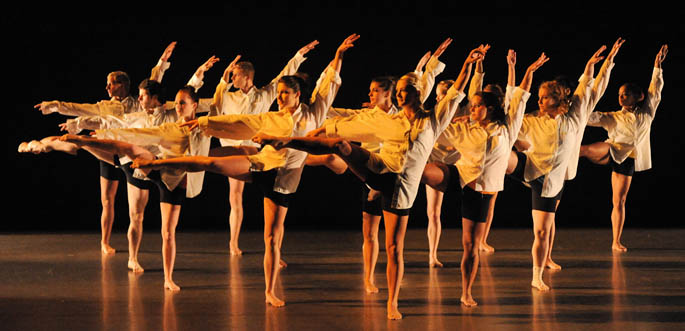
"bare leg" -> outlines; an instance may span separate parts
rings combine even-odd
[[[404,241],[408,220],[408,216],[400,216],[390,212],[384,211],[384,216],[386,237],[385,244],[387,259],[387,267],[386,271],[388,288],[387,315],[388,319],[401,319],[402,315],[398,309],[398,299],[404,272],[404,261],[403,257]]]
[[[276,204],[271,199],[264,197],[264,219],[265,223],[264,230],[265,256],[264,254],[265,292],[266,303],[270,304],[275,307],[282,307],[286,302],[276,297],[274,290],[280,267],[278,263],[280,260],[280,246],[279,242],[282,237],[281,233],[284,231],[284,222],[287,212],[287,208]]]
[[[490,230],[494,216],[494,212],[496,199],[498,194],[499,193],[495,192],[490,201],[488,207],[487,216],[485,225],[485,229],[483,233],[483,236],[480,250],[484,252],[491,253],[495,252],[495,248],[491,246],[487,243],[487,240]]]
[[[551,256],[553,248],[556,230],[555,221],[555,217],[552,218],[552,223],[550,227],[550,231],[548,247],[548,253],[546,261],[545,267],[554,270],[559,270],[563,268],[560,265],[553,261]],[[556,204],[555,210],[557,209],[560,202],[561,201],[557,201]]]
[[[590,161],[594,163],[603,165],[607,164],[610,156],[610,145],[605,142],[597,142],[595,143],[581,146],[579,156],[587,158]]]
[[[108,255],[115,253],[115,249],[110,246],[111,231],[114,219],[114,210],[115,200],[119,182],[115,180],[110,180],[100,176],[100,187],[102,211],[101,214],[101,250],[103,254]]]
[[[250,162],[246,156],[211,157],[199,156],[190,156],[186,157],[182,157],[166,159],[151,160],[145,159],[137,159],[132,163],[132,168],[139,168],[148,170],[165,168],[178,169],[190,172],[208,171],[247,182],[251,182]]]
[[[450,174],[448,166],[443,163],[438,162],[427,163],[422,174],[421,183],[423,183],[438,191],[445,192],[448,186],[450,178]]]
[[[611,215],[613,239],[612,244],[612,250],[622,252],[627,251],[627,248],[621,243],[621,239],[623,228],[625,221],[625,205],[632,178],[632,176],[628,176],[614,172],[612,172],[612,198],[613,206]]]
[[[533,210],[532,214],[534,225],[534,242],[531,249],[533,264],[533,277],[531,285],[541,291],[548,291],[549,287],[542,281],[542,275],[548,255],[549,246],[549,239],[551,228],[555,214],[553,213],[537,210]]]
[[[462,217],[462,237],[463,253],[461,263],[462,293],[460,301],[467,307],[472,307],[478,304],[472,297],[471,290],[477,274],[479,262],[480,245],[482,241],[483,235],[486,225],[485,223],[475,222]]]
[[[243,193],[245,182],[228,177],[229,187],[229,194],[230,212],[229,216],[230,238],[229,246],[231,255],[242,255],[242,251],[238,248],[238,241],[243,218]]]
[[[346,163],[338,156],[334,154],[315,155],[309,154],[307,157],[305,165],[310,166],[325,166],[338,175],[342,174],[346,171],[348,167]]]
[[[179,218],[181,209],[181,205],[174,205],[162,202],[160,206],[162,222],[161,231],[163,241],[162,244],[163,266],[164,270],[164,288],[173,291],[179,291],[180,287],[174,283],[172,276],[175,262],[176,252],[176,240],[175,233]]]
[[[370,214],[362,211],[363,225],[363,252],[364,274],[364,284],[366,293],[377,293],[378,289],[375,285],[374,276],[375,268],[379,252],[378,233],[381,216]]]
[[[287,268],[288,264],[285,262],[283,258],[282,245],[285,231],[283,230],[284,231],[280,231],[280,234],[278,238],[278,245],[280,254],[279,265],[280,268]]]
[[[427,185],[426,186],[427,214],[428,218],[427,232],[429,247],[429,267],[443,267],[443,264],[437,259],[437,254],[441,233],[441,209],[444,193],[434,189]]]
[[[149,190],[141,189],[129,183],[128,182],[127,187],[129,210],[130,223],[127,235],[128,239],[129,252],[128,267],[130,269],[135,273],[142,273],[144,270],[138,260],[138,255],[143,233],[143,225],[144,213],[149,197]]]
[[[77,145],[71,143],[65,142],[59,140],[60,136],[51,136],[41,139],[40,141],[36,140],[33,140],[29,142],[22,142],[18,148],[18,152],[23,153],[32,153],[36,154],[43,153],[47,153],[53,151],[59,151],[74,155],[76,155],[79,148]]]

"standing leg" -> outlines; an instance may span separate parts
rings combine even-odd
[[[374,215],[364,212],[362,213],[363,223],[363,252],[364,274],[364,284],[366,293],[377,293],[378,289],[375,285],[374,276],[375,268],[379,252],[378,233],[381,216]]]
[[[531,249],[533,264],[533,277],[531,285],[541,291],[546,291],[550,288],[543,282],[542,277],[543,271],[546,264],[546,260],[548,256],[550,232],[555,213],[538,210],[532,210],[532,214],[534,225],[533,231],[534,233],[534,242]]]
[[[138,261],[138,255],[143,233],[143,225],[144,213],[149,197],[149,190],[139,188],[127,182],[127,192],[128,198],[130,223],[127,235],[128,239],[129,252],[128,267],[130,269],[135,273],[142,273],[144,270]]]
[[[485,229],[487,223],[478,222],[474,222],[466,218],[462,218],[462,237],[463,253],[461,263],[462,292],[461,299],[462,304],[468,307],[476,306],[477,302],[472,298],[471,290],[477,274],[479,262],[479,257],[480,247]]]
[[[266,302],[275,307],[282,307],[286,302],[276,297],[274,290],[280,267],[278,261],[280,261],[280,243],[284,229],[284,222],[287,212],[287,208],[276,204],[271,199],[264,197],[264,238],[265,248],[264,263],[265,283],[266,287],[265,292]]]
[[[238,248],[238,243],[243,217],[243,193],[245,182],[232,178],[228,178],[229,186],[229,195],[230,211],[229,215],[230,237],[229,246],[231,255],[242,255],[242,251]]]
[[[115,180],[110,180],[104,177],[100,177],[100,187],[102,211],[101,216],[101,250],[104,255],[115,254],[115,249],[109,245],[114,218],[114,208],[116,195],[118,187],[119,181]]]
[[[491,246],[487,243],[487,238],[488,238],[494,215],[495,204],[498,193],[496,191],[489,202],[486,221],[480,250],[488,253],[492,253],[496,250]]]
[[[623,228],[625,221],[625,205],[632,178],[633,177],[613,172],[612,173],[612,198],[613,206],[611,215],[613,239],[612,244],[612,250],[624,252],[628,249],[621,243],[621,239]]]
[[[427,232],[429,247],[429,267],[443,267],[443,264],[437,259],[437,254],[441,233],[441,209],[444,193],[434,189],[426,184],[427,215],[428,217],[428,223]]]
[[[384,211],[385,230],[386,234],[385,245],[387,257],[387,266],[386,271],[388,287],[387,315],[388,319],[401,319],[402,315],[398,309],[398,301],[399,293],[404,271],[403,248],[404,250],[404,239],[406,232],[408,216],[400,216],[391,212]]]
[[[555,221],[555,217],[552,217],[552,222],[550,228],[549,238],[548,245],[548,255],[547,255],[545,267],[554,270],[559,270],[563,268],[558,264],[552,260],[551,256],[553,248],[556,230]],[[557,209],[560,202],[557,200],[555,210]]]
[[[163,264],[165,281],[164,284],[164,288],[173,291],[179,291],[180,287],[174,283],[172,276],[175,262],[176,252],[176,240],[175,233],[179,218],[181,209],[181,205],[177,205],[161,202],[160,206],[162,222],[161,230],[162,238],[162,246]]]

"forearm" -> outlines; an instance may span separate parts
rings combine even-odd
[[[181,170],[188,172],[192,172],[209,171],[216,172],[215,160],[216,158],[204,156],[186,156],[188,157],[183,157],[164,159],[158,159],[150,162],[150,167],[154,169],[167,168]]]

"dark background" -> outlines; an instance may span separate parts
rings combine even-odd
[[[146,76],[170,41],[178,42],[163,82],[170,97],[211,54],[222,59],[207,75],[200,97],[210,97],[225,67],[238,54],[256,65],[255,85],[262,86],[275,76],[300,47],[315,39],[321,42],[299,69],[317,78],[344,38],[354,32],[362,36],[345,56],[341,75],[344,82],[333,105],[353,108],[368,100],[369,79],[379,75],[400,75],[412,70],[420,57],[428,50],[432,51],[448,36],[455,40],[440,59],[448,65],[438,79],[455,78],[468,51],[484,42],[493,46],[485,59],[486,82],[506,84],[506,53],[509,48],[517,50],[517,83],[522,77],[526,67],[544,51],[550,59],[534,76],[533,95],[526,106],[529,111],[536,109],[538,83],[562,74],[574,80],[581,75],[586,61],[602,44],[610,48],[619,35],[627,40],[616,59],[609,86],[596,111],[618,110],[617,92],[620,84],[630,81],[647,88],[656,54],[662,44],[668,43],[670,51],[664,65],[665,84],[651,135],[653,169],[635,174],[628,199],[626,227],[682,227],[680,155],[683,147],[682,128],[683,59],[682,36],[685,26],[674,20],[649,20],[627,17],[607,11],[563,18],[556,16],[443,16],[459,9],[457,4],[446,7],[395,4],[386,10],[366,8],[356,2],[337,2],[330,6],[320,5],[319,14],[301,15],[307,6],[258,8],[270,14],[257,16],[254,8],[240,7],[236,10],[216,10],[217,17],[98,17],[67,17],[60,15],[30,17],[21,12],[3,17],[2,26],[9,38],[4,53],[9,53],[5,81],[6,179],[5,218],[0,224],[1,232],[63,231],[68,230],[99,231],[100,201],[97,160],[85,151],[76,156],[59,153],[38,155],[16,153],[19,142],[59,134],[57,126],[67,118],[56,114],[44,116],[32,107],[45,99],[90,103],[106,99],[105,78],[113,70],[128,71],[134,88]],[[336,176],[327,169],[306,167],[286,220],[288,229],[360,229],[360,182],[350,174]],[[581,160],[577,178],[568,185],[557,215],[557,227],[610,227],[611,194],[610,169]],[[224,176],[207,173],[202,194],[184,203],[178,230],[228,230],[228,185]],[[494,227],[530,227],[530,190],[508,180],[497,201]],[[246,185],[244,198],[245,216],[243,230],[262,230],[262,197],[250,183]],[[458,202],[448,193],[443,206],[443,227],[460,227]],[[115,231],[128,228],[125,181],[117,194]],[[425,196],[422,186],[414,205],[409,227],[426,227]],[[153,192],[146,211],[145,229],[159,229],[158,196]],[[605,140],[606,131],[596,128],[587,128],[584,139],[585,143]],[[503,10],[514,7],[514,2],[497,2]],[[411,17],[394,15],[399,12],[417,14]],[[187,3],[181,13],[189,12]]]

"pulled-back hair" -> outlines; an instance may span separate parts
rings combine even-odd
[[[141,89],[146,90],[151,98],[156,96],[158,101],[162,104],[166,101],[164,94],[165,94],[165,90],[161,83],[157,81],[148,79],[144,79],[139,85],[138,88]]]
[[[188,85],[184,85],[186,86],[181,87],[178,92],[180,92],[182,91],[187,93],[193,102],[198,103],[199,101],[199,97],[194,87]]]
[[[505,107],[504,106],[505,93],[501,86],[497,84],[492,84],[492,83],[486,85],[483,90],[492,93],[498,97],[501,107]]]
[[[395,92],[396,78],[392,76],[377,76],[372,79],[372,83],[373,82],[377,83],[380,88],[390,93],[391,101],[393,105],[397,106],[397,102]]]
[[[623,87],[632,95],[637,99],[636,106],[641,108],[644,103],[645,99],[645,95],[644,91],[639,85],[632,83],[626,83],[621,86],[622,87]]]
[[[484,105],[487,109],[490,120],[497,123],[501,125],[506,125],[506,114],[503,105],[502,101],[501,96],[494,92],[478,91],[474,96],[479,96],[482,100]]]
[[[309,104],[310,94],[308,81],[310,77],[306,74],[297,72],[295,75],[282,76],[277,83],[282,83],[295,92],[300,92],[300,96],[299,100],[301,104],[302,103]]]
[[[416,108],[416,115],[420,118],[429,116],[432,111],[424,109],[421,100],[421,92],[423,89],[422,83],[418,75],[414,72],[410,72],[402,76],[398,81],[407,81],[407,87],[415,93],[416,95],[414,103],[414,107]]]
[[[123,84],[125,87],[126,92],[130,92],[130,79],[127,73],[123,71],[115,71],[109,73],[108,76],[112,76],[113,77],[115,82],[118,83]]]
[[[561,113],[566,113],[569,109],[571,100],[570,95],[571,95],[571,91],[570,87],[560,81],[553,80],[551,81],[547,81],[542,83],[539,88],[541,89],[546,88],[551,94],[558,102],[558,108]]]

